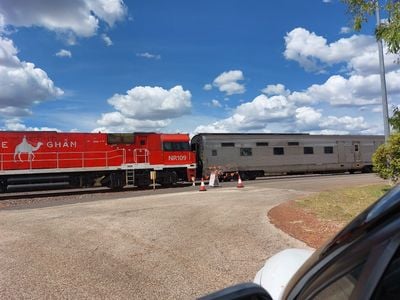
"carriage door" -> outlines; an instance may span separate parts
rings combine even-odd
[[[354,157],[354,161],[356,162],[360,162],[361,160],[360,142],[353,142]]]
[[[148,141],[147,136],[143,135],[140,135],[136,136],[136,143],[137,147],[134,151],[134,159],[135,163],[149,163],[149,158]]]

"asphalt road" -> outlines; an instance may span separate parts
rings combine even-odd
[[[383,182],[373,175],[330,176],[282,179],[276,181],[264,180],[245,182],[245,188],[237,189],[234,184],[225,184],[219,188],[208,188],[208,192],[199,192],[197,187],[169,190],[146,195],[130,193],[91,195],[98,198],[89,200],[85,198],[59,201],[47,206],[43,205],[0,211],[0,299],[41,299],[45,298],[116,299],[191,299],[232,284],[252,280],[267,258],[278,251],[290,247],[305,247],[301,243],[288,236],[268,223],[266,216],[269,209],[283,201],[296,198],[327,188]]]

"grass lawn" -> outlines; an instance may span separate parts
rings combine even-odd
[[[305,209],[315,214],[320,218],[325,220],[329,220],[346,223],[352,219],[371,204],[374,202],[391,188],[389,185],[370,185],[358,187],[342,189],[323,192],[296,201],[296,204]]]

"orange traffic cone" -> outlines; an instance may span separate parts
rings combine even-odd
[[[237,188],[244,188],[244,184],[243,184],[240,176],[238,173],[238,179]]]
[[[205,186],[203,178],[201,179],[201,183],[199,191],[207,191],[206,186]]]

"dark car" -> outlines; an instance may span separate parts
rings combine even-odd
[[[279,266],[286,269],[288,254],[292,260],[295,253],[301,254],[303,260],[306,255],[300,251],[291,251],[271,257],[257,275],[254,283],[241,284],[203,297],[203,299],[338,299],[400,299],[400,186],[396,186],[359,215],[324,246],[313,253],[281,287],[274,286],[275,280],[265,280],[279,274],[285,274],[285,270],[279,270]],[[276,260],[271,269],[270,260]],[[272,292],[277,288],[280,292]]]

